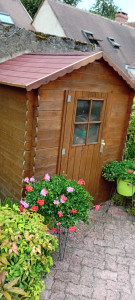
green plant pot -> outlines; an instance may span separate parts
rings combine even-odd
[[[122,195],[125,196],[132,196],[135,192],[135,185],[131,186],[130,184],[129,186],[129,181],[127,180],[119,180],[118,178],[117,183],[117,192]]]

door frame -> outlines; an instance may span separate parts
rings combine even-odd
[[[72,130],[72,135],[70,136],[69,147],[72,147],[73,132],[74,122],[76,108],[77,102],[77,98],[75,98],[75,94],[79,92],[82,93],[89,93],[92,95],[93,93],[93,98],[98,99],[98,98],[101,99],[102,98],[104,103],[103,104],[102,114],[105,116],[106,106],[107,108],[107,103],[106,104],[105,101],[107,102],[108,95],[108,93],[96,92],[92,92],[89,90],[76,90],[74,91],[69,89],[65,91],[64,96],[63,115],[62,123],[61,128],[61,134],[60,141],[59,152],[57,168],[57,174],[61,175],[60,174],[61,168],[62,154],[62,150],[63,146],[65,129],[66,123],[66,116],[67,112],[68,100],[67,102],[68,97],[71,93],[74,94],[74,97],[72,105],[73,105],[73,113],[71,122],[72,122],[71,126]],[[105,117],[102,122],[102,127],[99,131],[99,138],[101,141],[102,132],[104,131],[104,127]],[[74,145],[73,147],[78,147],[83,145]],[[82,98],[86,99],[88,97],[84,95]],[[91,143],[93,144],[97,144],[101,142],[94,142],[96,143]],[[71,96],[71,100],[72,102],[72,98]],[[97,97],[96,95],[97,93]],[[92,96],[91,97],[92,99]]]

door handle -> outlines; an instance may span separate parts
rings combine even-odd
[[[103,153],[103,149],[105,145],[105,144],[104,140],[101,140],[101,142],[100,153]]]

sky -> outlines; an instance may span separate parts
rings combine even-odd
[[[135,0],[113,0],[114,4],[120,8],[121,8],[121,11],[127,13],[129,18],[128,21],[131,22],[135,22]],[[95,4],[96,0],[95,1],[93,0],[81,0],[83,1],[79,3],[77,7],[83,9],[89,10],[92,5]]]

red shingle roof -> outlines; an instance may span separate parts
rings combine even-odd
[[[131,80],[107,57],[102,51],[96,53],[94,52],[85,53],[83,52],[78,53],[58,54],[25,54],[9,60],[4,62],[0,64],[0,83],[7,85],[20,86],[18,87],[26,88],[28,91],[39,87],[40,85],[45,84],[62,76],[73,71],[74,70],[93,62],[98,59],[102,58],[110,64],[113,68],[131,87],[135,89],[135,86]]]

